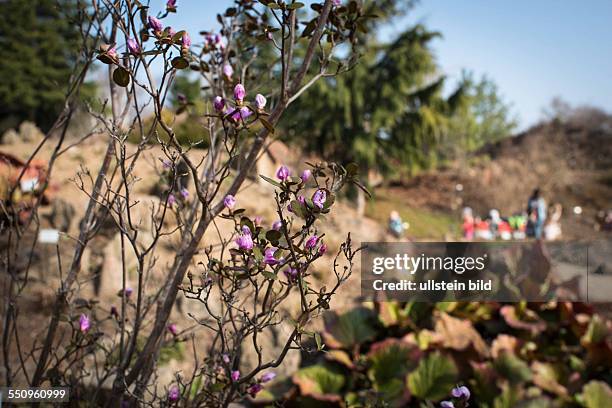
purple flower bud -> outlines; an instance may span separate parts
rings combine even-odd
[[[191,45],[192,44],[191,39],[188,33],[186,32],[184,32],[182,38],[182,47],[185,48],[189,48]]]
[[[242,231],[243,231],[241,235],[236,239],[236,243],[241,250],[248,251],[252,250],[254,245],[253,242],[250,229],[246,226],[243,226]]]
[[[302,204],[305,204],[305,197],[303,195],[299,195],[297,199],[298,202]]]
[[[91,325],[90,320],[88,316],[84,314],[81,314],[79,320],[79,326],[80,330],[82,333],[86,333],[90,329]]]
[[[272,229],[278,231],[282,228],[282,221],[280,220],[276,220],[272,225]]]
[[[174,37],[176,35],[176,31],[170,26],[169,26],[167,27],[166,27],[165,31],[167,31],[169,37]]]
[[[238,370],[234,370],[232,371],[231,372],[231,377],[232,381],[236,382],[237,381],[240,379],[240,371]]]
[[[298,273],[297,269],[289,267],[289,268],[283,271],[284,274],[290,282],[295,282],[297,281]]]
[[[140,54],[140,47],[138,43],[135,39],[131,38],[128,38],[127,43],[127,47],[130,53],[134,55],[136,55]]]
[[[117,53],[115,47],[113,46],[114,47],[110,47],[106,52],[107,56],[115,60],[117,59]]]
[[[214,39],[215,44],[220,44],[222,39],[221,40],[221,35],[219,34],[215,34]]]
[[[236,200],[234,196],[232,195],[227,195],[224,199],[224,206],[229,209],[233,209],[236,203]]]
[[[255,102],[257,109],[262,110],[265,106],[267,101],[265,97],[263,95],[259,94],[257,94],[255,98]]]
[[[224,99],[220,96],[216,96],[213,101],[213,106],[215,110],[216,111],[222,113],[220,112],[224,112],[225,108],[225,103]]]
[[[312,235],[312,236],[308,238],[305,244],[305,248],[307,249],[311,249],[315,247],[316,246],[318,241],[318,237],[316,235]]]
[[[327,251],[328,248],[326,244],[322,243],[320,247],[319,248],[319,253],[320,255],[324,255]]]
[[[177,385],[174,385],[169,389],[168,394],[168,400],[171,402],[175,402],[179,400],[180,396],[180,391]]]
[[[153,16],[149,16],[148,19],[148,23],[149,27],[154,33],[158,33],[162,31],[163,27],[162,23],[160,20]]]
[[[188,103],[188,99],[187,99],[186,95],[182,94],[183,93],[178,93],[176,97],[177,97],[178,102],[183,105],[187,104]]]
[[[247,119],[248,117],[252,115],[251,111],[248,107],[244,106],[235,111],[231,116],[232,119],[237,122],[242,119],[243,120]]]
[[[111,306],[110,315],[116,318],[120,315],[119,314],[117,308],[115,306]]]
[[[168,0],[166,4],[166,8],[169,9],[175,9],[177,5],[177,0]]]
[[[301,181],[305,183],[311,178],[312,174],[311,170],[307,169],[306,169],[302,172],[301,177]]]
[[[247,390],[248,394],[253,398],[255,398],[256,394],[263,390],[263,386],[261,384],[257,383],[255,383],[248,387]]]
[[[230,359],[228,355],[225,352],[222,356],[222,359],[225,364],[229,364],[230,363]]]
[[[464,399],[469,400],[471,394],[470,393],[469,389],[465,386],[461,386],[459,387],[453,388],[451,392],[451,395],[456,398],[460,398]]]
[[[318,189],[314,194],[312,198],[312,201],[314,205],[320,209],[323,209],[325,201],[326,201],[327,197],[326,191],[321,189]]]
[[[186,188],[182,188],[180,191],[180,194],[183,199],[187,199],[189,196],[189,192]]]
[[[280,180],[282,181],[286,180],[289,176],[290,174],[289,170],[285,165],[281,165],[278,169],[276,173],[276,177]]]
[[[256,216],[254,220],[254,223],[256,227],[257,227],[261,226],[263,218],[262,216]]]
[[[263,374],[260,379],[261,383],[266,383],[273,380],[276,376],[276,373],[274,372],[266,372],[268,373]]]
[[[223,67],[222,72],[223,70],[223,75],[227,78],[225,79],[231,80],[232,77],[234,72],[233,67],[229,64],[225,64]]]
[[[178,330],[176,324],[172,323],[167,326],[167,330],[174,336],[176,336],[178,334]]]
[[[174,206],[174,205],[176,202],[176,197],[172,194],[171,193],[168,197],[167,202],[170,207]]]
[[[342,0],[332,0],[333,5],[337,7],[341,6],[342,4]]]
[[[234,98],[238,103],[242,103],[246,95],[246,91],[243,85],[241,84],[237,84],[234,89]]]
[[[126,297],[128,297],[129,298],[132,294],[133,293],[133,289],[129,287],[127,287],[124,292]]]
[[[274,257],[275,253],[277,250],[277,248],[272,247],[265,249],[264,258],[264,263],[268,265],[275,265],[279,263],[279,260]]]
[[[172,162],[168,160],[163,160],[162,163],[162,167],[165,169],[170,169],[172,165]]]
[[[443,401],[440,403],[440,407],[443,408],[454,408],[454,405],[452,401]]]

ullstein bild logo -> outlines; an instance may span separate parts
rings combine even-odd
[[[597,302],[609,302],[612,291],[612,246],[609,241],[550,243],[535,242],[516,243],[440,242],[414,243],[366,243],[361,256],[361,284],[362,296],[369,300],[390,300],[431,302],[468,300],[513,302],[518,301],[540,301],[559,300]]]

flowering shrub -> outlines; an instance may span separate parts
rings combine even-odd
[[[347,262],[337,264],[332,288],[315,286],[308,268],[328,250],[317,225],[332,208],[336,192],[346,183],[356,182],[354,170],[332,165],[316,165],[294,178],[285,167],[277,180],[266,179],[274,185],[278,220],[266,227],[256,214],[247,214],[240,206],[239,191],[288,106],[321,77],[341,74],[350,68],[355,56],[350,53],[335,54],[336,45],[356,39],[354,33],[366,17],[355,1],[348,8],[331,0],[311,4],[308,10],[302,2],[239,0],[217,17],[218,31],[203,31],[201,38],[164,22],[169,13],[181,13],[180,2],[168,0],[162,10],[155,2],[91,0],[79,13],[83,47],[63,113],[39,147],[53,144],[47,174],[52,177],[54,164],[64,152],[96,136],[107,141],[98,172],[82,167],[73,180],[88,200],[77,237],[58,244],[56,274],[45,277],[57,288],[47,325],[30,350],[22,349],[19,330],[27,316],[19,315],[19,305],[30,284],[27,278],[31,263],[25,262],[25,272],[12,269],[23,252],[40,251],[35,235],[40,226],[39,199],[30,214],[6,234],[12,238],[2,257],[10,281],[6,304],[11,305],[3,324],[4,355],[14,355],[16,359],[5,362],[6,384],[69,386],[75,399],[91,405],[186,404],[197,406],[226,406],[235,400],[256,397],[270,381],[289,350],[302,347],[314,334],[306,329],[312,319],[328,308],[331,297],[350,274],[354,252],[348,239],[336,254]],[[191,376],[184,373],[168,384],[157,384],[158,367],[169,353],[183,354],[188,329],[170,319],[180,291],[194,302],[200,302],[203,315],[196,321],[212,340],[205,358],[193,362],[195,369]],[[207,86],[202,96],[201,140],[191,144],[178,139],[172,115],[167,115],[167,99],[179,70],[192,70]],[[101,304],[80,292],[91,279],[83,276],[85,254],[119,235],[122,288],[115,304]],[[97,61],[108,69],[110,96],[100,109],[88,108],[96,124],[90,133],[68,145],[64,137],[73,117],[74,102],[90,67]],[[263,359],[261,335],[287,319],[279,306],[293,295],[299,299],[300,312],[292,317],[292,329],[273,360]],[[203,235],[222,218],[234,223],[233,235],[218,237],[220,252],[213,251]],[[136,188],[142,180],[135,169],[146,169],[147,178],[158,178],[157,199],[144,203]],[[242,365],[242,348],[253,347],[260,357],[255,368]],[[172,258],[167,265],[157,264],[159,252],[172,247]],[[189,109],[193,101],[183,95],[176,98],[179,110]],[[154,161],[146,160],[144,152],[155,146]],[[202,156],[191,152],[196,145],[207,147]],[[197,266],[194,258],[203,253],[208,261]],[[40,187],[40,198],[49,184]],[[37,147],[30,160],[42,151]],[[265,49],[266,59],[258,56]],[[101,268],[96,273],[109,273]]]

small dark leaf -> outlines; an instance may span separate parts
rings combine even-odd
[[[174,57],[176,58],[172,59],[171,64],[175,69],[184,69],[188,67],[189,67],[189,63],[186,58],[180,57]]]
[[[259,119],[262,124],[270,133],[274,134],[275,130],[273,126],[266,120],[262,118]]]
[[[119,86],[123,87],[127,87],[129,83],[130,77],[129,72],[125,69],[122,67],[118,67],[113,73],[113,79],[115,83]]]

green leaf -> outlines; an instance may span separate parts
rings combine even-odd
[[[173,68],[178,69],[184,69],[189,67],[189,63],[187,59],[183,57],[176,57],[172,59],[171,64]]]
[[[448,396],[449,392],[455,384],[458,372],[454,363],[450,358],[439,353],[435,352],[420,361],[416,370],[409,374],[407,380],[408,386],[412,394],[420,398],[437,401]]]
[[[261,178],[271,184],[277,187],[278,187],[282,188],[282,184],[266,176],[262,175],[260,175]]]
[[[370,364],[370,368],[367,373],[376,390],[383,393],[385,400],[394,400],[399,397],[401,397],[405,390],[404,381],[405,376],[410,369],[414,368],[414,364],[411,360],[411,347],[407,344],[397,339],[391,338],[372,345],[371,350],[367,357]]]
[[[300,369],[293,377],[294,383],[298,385],[301,394],[307,396],[311,396],[315,398],[325,396],[331,394],[339,394],[345,383],[345,377],[337,368],[326,365],[314,365]]]
[[[266,232],[266,239],[271,242],[278,242],[278,241],[281,237],[281,232],[276,230],[270,230]]]
[[[587,408],[606,408],[612,406],[612,390],[609,385],[604,382],[592,380],[583,387],[583,390],[579,397],[579,400],[582,405]]]
[[[117,67],[113,73],[113,79],[115,83],[119,86],[123,87],[127,87],[129,83],[130,79],[130,76],[128,71],[122,67]]]
[[[499,375],[508,380],[512,384],[514,384],[531,380],[532,376],[531,370],[525,362],[515,355],[507,352],[502,352],[494,363],[494,366]]]
[[[363,343],[372,339],[376,336],[377,322],[377,317],[371,310],[361,307],[349,311],[341,315],[334,313],[325,316],[325,337],[327,345],[333,348],[343,348],[351,350],[356,345]]]
[[[259,119],[262,124],[270,133],[274,134],[275,130],[273,126],[265,119],[261,117]]]
[[[305,6],[304,3],[299,2],[295,2],[286,7],[290,10],[295,10],[301,8]]]

